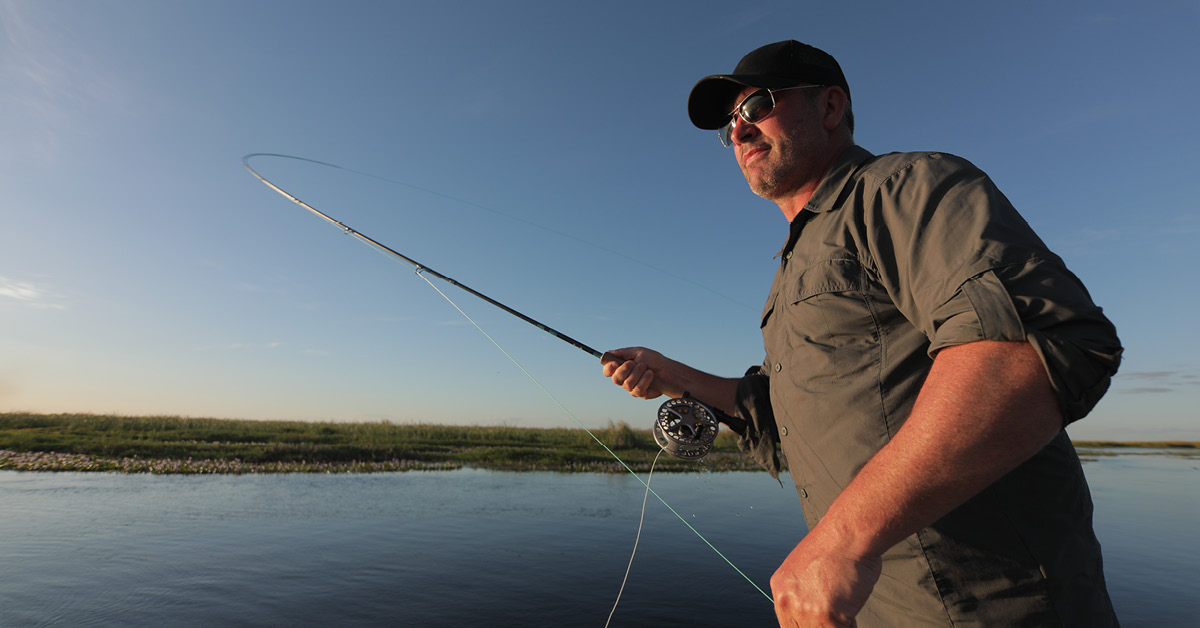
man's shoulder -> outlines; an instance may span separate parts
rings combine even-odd
[[[948,153],[935,151],[914,151],[910,152],[895,152],[878,155],[870,155],[860,166],[859,173],[861,177],[879,182],[896,178],[912,176],[937,178],[967,171],[977,173],[982,173],[974,164],[962,157]]]
[[[986,180],[986,175],[967,160],[949,153],[929,151],[915,152],[898,152],[876,155],[857,145],[853,145],[839,156],[819,188],[805,207],[818,213],[841,206],[847,198],[884,198],[916,190],[928,192],[961,182]]]

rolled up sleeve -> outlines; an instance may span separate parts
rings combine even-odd
[[[1066,423],[1079,420],[1089,413],[1106,391],[1119,365],[1122,349],[1113,326],[1091,300],[1081,282],[1058,261],[1034,258],[1024,263],[991,269],[966,280],[955,294],[933,317],[938,324],[930,346],[931,355],[942,348],[979,340],[1030,342],[1040,357],[1056,395]]]
[[[881,178],[872,208],[866,213],[878,274],[902,312],[929,338],[931,356],[944,347],[980,340],[1029,341],[1039,352],[1067,423],[1083,418],[1102,397],[1119,365],[1121,348],[1115,329],[1061,258],[1051,252],[989,178],[967,161],[947,155],[929,155]]]

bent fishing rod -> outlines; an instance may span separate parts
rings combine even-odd
[[[719,421],[736,427],[741,421],[705,404],[685,393],[683,397],[669,400],[661,405],[652,432],[659,446],[676,457],[687,459],[699,459],[711,450],[717,434]],[[599,359],[602,363],[623,362],[620,358],[608,352],[603,353],[397,251],[319,210],[265,178],[250,166],[249,159],[256,157],[282,157],[271,153],[252,153],[243,157],[243,166],[258,180],[273,190],[351,236],[377,250],[413,266],[418,275],[426,273],[444,281],[486,302]]]

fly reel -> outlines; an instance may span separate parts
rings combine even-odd
[[[664,450],[676,457],[683,459],[699,459],[708,454],[712,447],[718,432],[719,424],[712,410],[703,404],[686,394],[682,397],[668,400],[660,406],[652,431],[656,442]]]

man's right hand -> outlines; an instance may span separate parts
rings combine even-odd
[[[685,392],[672,371],[680,364],[655,351],[641,347],[632,347],[607,351],[604,356],[612,356],[619,359],[603,363],[603,374],[635,397],[646,399],[653,399],[665,394],[672,397],[680,397]]]
[[[603,374],[636,398],[653,399],[663,395],[675,398],[682,397],[686,392],[712,408],[731,414],[734,412],[737,387],[741,378],[724,378],[706,373],[666,357],[655,351],[642,347],[631,347],[606,352]]]

